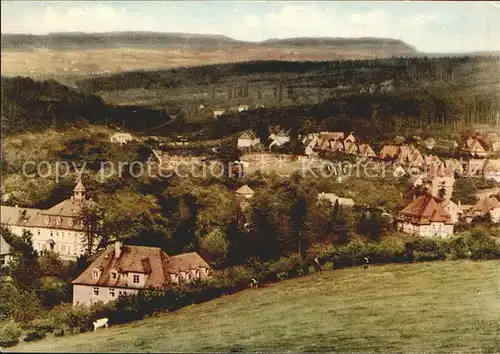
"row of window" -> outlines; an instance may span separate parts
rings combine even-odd
[[[100,277],[100,273],[101,273],[99,269],[96,268],[92,270],[92,275],[93,279],[97,279]],[[112,280],[116,280],[118,277],[118,273],[115,271],[111,271],[110,273],[110,277]],[[138,275],[133,275],[133,279],[132,279],[134,284],[139,284],[140,282],[140,276]]]
[[[112,297],[116,297],[116,290],[113,288],[109,288],[108,291],[109,296]],[[93,290],[93,295],[95,296],[99,296],[100,292],[100,288],[98,287],[94,287]],[[128,293],[125,291],[119,290],[118,292],[118,296],[125,295]]]
[[[56,226],[61,226],[63,221],[61,217],[57,217],[56,220]],[[69,227],[73,227],[74,223],[76,222],[73,218],[69,218],[68,221],[68,225]],[[51,217],[49,216],[45,216],[45,223],[46,225],[50,224],[51,220]],[[84,224],[82,219],[80,222],[80,227],[83,227]]]
[[[37,242],[36,247],[37,250],[45,250],[48,248],[53,251],[54,251],[61,254],[68,254],[68,255],[72,254],[72,250],[74,255],[77,255],[77,253],[80,249],[80,247],[78,246],[73,247],[69,245],[61,245],[54,243],[49,243],[48,247],[47,248],[47,243],[43,243]]]

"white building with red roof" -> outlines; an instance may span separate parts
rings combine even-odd
[[[400,212],[397,219],[397,228],[401,231],[410,234],[426,237],[448,237],[453,236],[454,223],[451,216],[443,207],[439,199],[429,194],[425,194],[417,198],[402,210]]]
[[[202,280],[210,277],[211,267],[195,252],[187,253],[174,256],[169,256],[159,248],[141,246],[123,245],[121,241],[116,241],[99,254],[86,270],[73,281],[73,306],[88,305],[101,301],[105,303],[116,300],[120,295],[136,294],[143,289],[167,287],[171,284],[176,284],[184,282],[190,282],[196,279]]]
[[[46,250],[52,251],[59,255],[62,260],[76,260],[77,257],[85,253],[87,246],[84,241],[85,233],[81,217],[81,212],[84,205],[90,201],[85,195],[86,189],[80,180],[73,190],[73,196],[63,201],[48,209],[25,208],[16,206],[1,206],[0,214],[2,224],[8,226],[12,233],[21,236],[24,230],[30,231],[33,235],[32,240],[34,249],[39,252]],[[0,254],[0,262],[6,262],[2,254]]]

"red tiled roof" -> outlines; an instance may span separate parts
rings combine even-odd
[[[399,146],[393,145],[384,145],[381,150],[379,156],[382,158],[391,157],[389,158],[396,157],[398,154],[399,150]]]
[[[473,153],[477,152],[481,153],[485,153],[486,151],[477,138],[470,138],[468,139],[467,139],[462,149],[464,151]]]
[[[443,207],[437,199],[429,194],[424,194],[416,199],[402,210],[400,214],[405,218],[411,219],[413,223],[420,224],[428,224],[431,222],[443,222],[451,224],[451,216],[445,211]]]
[[[115,246],[111,245],[102,252],[83,273],[72,282],[73,284],[96,285],[112,287],[133,287],[138,288],[161,287],[170,282],[169,274],[190,269],[209,268],[209,265],[195,252],[177,255],[170,257],[159,248],[154,247],[136,246],[125,245],[121,246],[121,254],[117,259],[115,256]],[[139,286],[128,283],[126,274],[130,272],[133,273],[139,273],[147,275],[147,283],[143,286]],[[99,269],[101,273],[99,278],[95,279],[92,275],[93,269]],[[118,272],[117,279],[112,279],[111,274],[112,270]]]
[[[493,209],[498,208],[500,208],[500,203],[497,199],[496,197],[492,196],[492,197],[480,199],[472,208],[471,210],[474,214],[474,212],[487,213]]]
[[[359,155],[362,156],[368,156],[366,157],[372,156],[376,156],[375,152],[373,150],[368,144],[360,144],[359,147]]]

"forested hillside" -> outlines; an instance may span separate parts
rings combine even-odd
[[[118,107],[105,103],[100,97],[90,94],[84,94],[52,80],[40,82],[27,78],[10,78],[2,77],[2,100],[1,113],[2,133],[6,135],[30,131],[39,131],[48,128],[59,128],[63,129],[81,123],[125,125],[130,129],[139,131],[144,130],[149,126],[154,126],[162,124],[169,119],[164,112],[136,106],[122,106]]]
[[[430,134],[429,125],[441,126],[450,130],[474,124],[497,124],[499,108],[499,57],[449,57],[445,58],[396,58],[377,60],[314,62],[286,62],[276,61],[215,65],[148,72],[140,71],[78,81],[78,90],[69,88],[54,81],[37,82],[27,78],[5,78],[2,83],[2,121],[4,134],[42,129],[48,127],[63,128],[67,125],[83,122],[121,126],[126,129],[149,134],[171,136],[184,133],[193,139],[218,139],[250,128],[265,136],[268,126],[277,124],[293,130],[297,134],[330,129],[355,130],[360,137],[375,139],[387,132],[395,133],[411,130],[424,130]],[[228,111],[218,119],[213,119],[211,110],[221,108]],[[238,113],[232,108],[242,104],[251,105],[248,111]],[[254,109],[259,103],[266,108]]]
[[[334,129],[348,130],[353,129],[360,135],[375,137],[385,132],[397,133],[401,129],[420,130],[433,124],[454,129],[474,124],[496,124],[500,98],[499,93],[500,78],[498,72],[499,58],[492,57],[402,58],[350,61],[308,62],[288,62],[274,61],[216,65],[148,72],[142,71],[119,74],[104,78],[96,78],[79,81],[78,85],[82,91],[98,94],[106,101],[115,104],[138,104],[157,109],[170,109],[173,105],[181,112],[176,119],[180,124],[168,127],[168,132],[180,132],[207,139],[214,139],[249,128],[266,131],[269,124],[277,124],[306,133],[312,131]],[[265,109],[251,110],[238,114],[229,109],[242,104],[255,105],[265,105]],[[212,117],[212,109],[227,109],[227,114],[215,121]],[[156,134],[165,134],[165,130],[158,130]]]

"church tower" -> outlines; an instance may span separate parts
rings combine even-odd
[[[74,200],[79,201],[83,201],[85,198],[85,193],[86,189],[80,179],[77,184],[73,190],[73,194]]]

